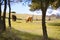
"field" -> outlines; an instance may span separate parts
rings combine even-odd
[[[15,22],[11,20],[12,28],[11,30],[8,28],[8,20],[6,19],[7,31],[5,32],[1,35],[2,36],[2,38],[0,37],[2,40],[7,39],[7,40],[42,40],[43,33],[42,33],[42,24],[41,24],[41,20],[39,21],[34,20],[32,23],[31,22],[28,22],[27,24],[25,20],[18,20]],[[47,33],[48,33],[49,40],[60,40],[60,21],[59,21],[60,19],[55,19],[50,21],[46,21],[46,25],[47,25]],[[24,16],[23,15],[17,16],[19,18],[19,17],[23,17],[24,18]],[[4,35],[3,37],[2,35]],[[37,16],[38,17],[38,16]],[[26,17],[25,17],[26,18]],[[40,17],[41,18],[41,17]],[[7,37],[8,36],[8,37]],[[4,37],[5,37],[5,38]],[[3,38],[4,38],[4,39]]]

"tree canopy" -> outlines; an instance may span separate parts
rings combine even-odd
[[[50,5],[54,8],[56,8],[60,6],[60,0],[32,0],[32,2],[30,6],[30,10],[33,11],[41,9],[41,6],[43,6],[48,7]],[[44,5],[40,5],[42,4],[40,3],[44,3]],[[46,4],[45,5],[45,3],[46,3]],[[46,5],[47,5],[47,6],[46,6]]]

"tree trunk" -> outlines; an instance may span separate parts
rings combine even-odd
[[[8,0],[9,12],[9,20],[8,18],[9,24],[10,29],[11,27],[11,22],[10,17],[11,19],[10,15],[11,17],[11,11],[10,0]]]
[[[6,21],[5,23],[6,14],[7,2],[7,0],[4,0],[4,7],[3,18],[3,23],[4,27],[3,30],[6,30]]]
[[[47,29],[46,28],[46,24],[45,20],[46,12],[44,11],[42,11],[42,24],[43,36],[43,40],[48,40]]]
[[[0,21],[1,19],[1,0],[0,1]]]
[[[42,24],[43,36],[43,40],[48,40],[48,36],[47,32],[45,19],[46,15],[46,12],[48,5],[47,6],[45,2],[43,3],[42,1],[41,5],[42,15]]]

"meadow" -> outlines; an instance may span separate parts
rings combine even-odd
[[[0,39],[3,40],[42,40],[43,35],[42,28],[42,21],[41,20],[39,21],[33,20],[35,21],[26,23],[26,20],[18,20],[15,22],[11,20],[12,28],[13,29],[9,29],[8,26],[8,19],[6,19],[6,21],[7,31],[1,34]],[[55,20],[46,21],[47,31],[49,39],[50,40],[60,40],[60,19],[53,19]],[[24,17],[26,18],[26,16],[21,15],[17,15],[18,18],[21,17],[25,18]],[[38,15],[37,18],[39,18]],[[40,16],[40,18],[41,18],[41,17]]]

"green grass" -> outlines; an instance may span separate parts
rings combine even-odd
[[[39,29],[42,29],[40,20],[39,22],[37,21],[33,21],[32,23],[30,22],[26,23],[25,20],[17,20],[16,22],[12,22],[12,27],[16,29],[21,31],[25,31],[30,33],[40,35],[41,34],[42,36],[42,30]],[[39,34],[39,32],[40,32],[40,33]]]
[[[19,31],[13,28],[10,30],[8,27],[7,30],[1,34],[0,35],[0,40],[42,40],[42,35],[37,35],[26,32]],[[49,38],[49,40],[58,40],[60,39],[53,38]]]
[[[18,20],[15,22],[12,21],[11,23],[12,25],[12,29],[10,31],[9,27],[6,32],[2,33],[0,37],[1,40],[6,40],[4,39],[9,40],[16,40],[14,39],[19,40],[21,40],[19,39],[24,40],[42,40],[42,35],[43,37],[42,33],[43,35],[42,30],[42,28],[41,21],[33,21],[32,23],[30,22],[26,23],[25,20]],[[51,25],[51,23],[60,23],[60,21],[58,20],[50,20],[52,21],[47,21],[47,31],[49,39],[50,40],[60,40],[60,26]],[[6,19],[6,24],[8,28],[8,21]]]
[[[0,40],[37,40],[42,38],[42,37],[38,35],[34,35],[26,32],[19,31],[13,28],[11,30],[8,28],[7,27],[7,31],[6,31],[1,34],[0,35]]]
[[[53,26],[60,26],[60,18],[59,20],[55,19],[57,20],[54,20],[48,23],[48,25]]]
[[[49,25],[54,26],[60,26],[60,23],[49,23]]]
[[[60,40],[60,19],[54,19],[56,20],[47,21],[47,26],[48,36],[52,38],[55,38]]]

